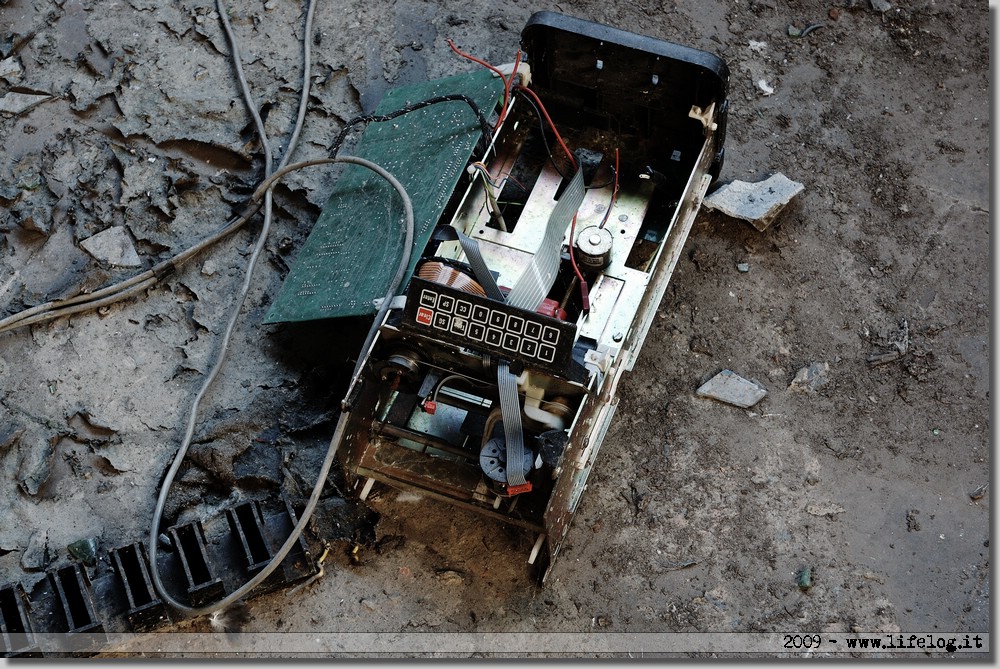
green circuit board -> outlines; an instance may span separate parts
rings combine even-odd
[[[403,240],[402,203],[394,188],[371,170],[355,165],[346,165],[267,316],[265,323],[292,322],[375,314],[374,300],[384,297],[391,279],[397,269]],[[407,113],[389,121],[369,123],[351,154],[373,161],[397,178],[405,186],[414,207],[414,247],[402,291],[450,198],[481,134],[481,125],[469,105],[462,101],[447,101]],[[486,70],[393,89],[387,93],[374,113],[386,114],[436,96],[461,93],[472,99],[487,116],[503,94],[503,82]]]

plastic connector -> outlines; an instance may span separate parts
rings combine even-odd
[[[531,482],[525,482],[524,484],[518,485],[508,485],[506,488],[506,492],[511,496],[531,492],[533,488]]]
[[[436,412],[437,404],[434,400],[427,400],[423,403],[422,407],[425,412],[433,416]]]

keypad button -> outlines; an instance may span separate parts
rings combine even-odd
[[[451,316],[439,313],[434,316],[434,322],[433,324],[435,328],[445,330],[449,329],[451,320]]]
[[[471,310],[472,304],[464,300],[458,300],[455,306],[455,310],[454,312],[456,316],[460,316],[464,318],[469,318],[471,315]]]
[[[486,307],[482,305],[474,305],[472,312],[472,320],[477,323],[487,323],[489,318],[490,310]]]
[[[451,328],[451,332],[460,335],[465,335],[468,326],[468,322],[466,319],[456,315],[452,321]]]
[[[559,331],[551,326],[545,326],[542,335],[542,341],[549,344],[554,345],[558,343],[559,337]]]
[[[491,328],[487,330],[485,339],[486,343],[492,346],[498,347],[501,345],[503,338],[503,332],[495,328]]]
[[[516,334],[506,333],[503,339],[503,348],[511,351],[516,352],[519,350],[520,338]]]
[[[538,358],[545,362],[553,362],[555,357],[555,348],[546,344],[541,344],[539,347]]]
[[[489,322],[490,326],[501,329],[505,328],[507,320],[507,315],[503,312],[492,309]]]
[[[510,315],[508,319],[507,329],[511,332],[517,334],[522,334],[524,327],[525,319],[516,315]]]
[[[436,307],[437,295],[434,291],[424,289],[426,290],[422,290],[419,302],[421,306],[428,307],[432,309]]]
[[[528,321],[525,326],[525,336],[537,340],[541,336],[542,328],[541,324],[537,322],[533,321]]]
[[[520,351],[523,355],[530,357],[535,357],[537,352],[538,344],[536,341],[529,339],[522,339]]]
[[[482,341],[485,334],[486,329],[484,325],[477,323],[470,323],[468,329],[468,337],[475,341]]]
[[[451,313],[453,309],[455,301],[453,297],[445,295],[440,295],[438,301],[438,309],[445,313]]]

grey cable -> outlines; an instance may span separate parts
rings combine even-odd
[[[222,336],[218,356],[205,378],[192,403],[184,435],[177,453],[160,490],[150,530],[149,554],[154,585],[159,595],[173,608],[192,614],[208,612],[225,607],[241,598],[261,581],[260,576],[266,572],[265,577],[279,564],[280,560],[220,602],[207,607],[194,608],[181,604],[167,593],[160,578],[156,557],[160,523],[170,485],[191,444],[200,404],[224,363],[230,340],[252,282],[254,268],[266,243],[272,219],[273,205],[272,191],[269,187],[264,196],[264,220],[251,254],[237,300]],[[265,156],[265,178],[273,173],[272,155],[264,124],[256,108],[243,69],[237,40],[233,32],[223,0],[216,0],[218,12],[231,49],[231,56],[246,106],[254,121]],[[308,32],[311,28],[312,10],[316,0],[310,0],[307,16],[307,34],[304,40],[304,79],[297,119],[288,148],[282,161],[283,165],[294,150],[304,119],[309,90],[309,72],[311,68]],[[286,543],[286,553],[291,549],[291,541]]]
[[[308,523],[318,502],[338,447],[346,430],[347,411],[341,415],[310,498],[297,523],[284,543],[265,568],[249,581],[218,602],[207,606],[190,607],[179,602],[165,591],[157,566],[156,557],[158,548],[159,528],[168,492],[190,445],[190,436],[193,432],[193,417],[196,412],[192,411],[187,434],[170,467],[161,486],[151,526],[148,549],[154,586],[165,603],[192,616],[221,610],[242,598],[271,574],[280,564],[292,549]],[[324,160],[330,162],[355,164],[370,169],[387,180],[399,194],[403,202],[406,233],[398,270],[383,302],[379,314],[369,331],[368,341],[373,340],[388,308],[399,287],[409,261],[414,229],[414,217],[412,203],[404,187],[396,178],[379,166],[362,158],[350,156],[342,156]],[[355,378],[363,360],[362,356],[355,368]]]

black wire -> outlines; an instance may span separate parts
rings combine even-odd
[[[563,179],[569,178],[562,170],[555,159],[546,135],[546,125],[544,119],[540,110],[530,96],[526,95],[521,97],[534,109],[538,119],[540,127],[540,133],[548,155],[549,159],[554,167]]]
[[[332,156],[336,154],[347,135],[355,125],[372,122],[383,122],[391,120],[405,114],[439,103],[455,101],[465,102],[477,116],[481,127],[483,141],[488,141],[492,130],[485,116],[474,100],[463,94],[450,94],[431,98],[406,106],[387,114],[371,114],[359,116],[349,120],[341,130],[330,149]]]

